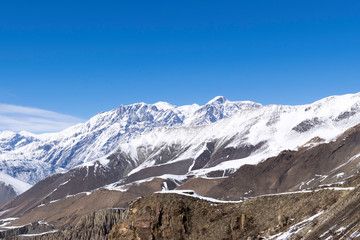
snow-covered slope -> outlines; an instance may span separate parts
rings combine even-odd
[[[0,172],[0,206],[13,198],[17,195],[22,193],[31,188],[31,185],[29,184],[14,178],[6,174]]]
[[[188,127],[207,125],[230,116],[241,110],[246,109],[261,108],[260,104],[249,102],[231,102],[222,97],[216,97],[204,106],[194,105],[176,107],[167,103],[161,102],[153,104],[138,103],[120,107],[111,111],[98,114],[86,122],[69,128],[59,133],[37,135],[25,132],[16,133],[12,132],[0,132],[0,174],[7,175],[27,183],[33,184],[53,173],[66,171],[74,167],[103,157],[117,149],[120,144],[125,144],[142,134],[151,132],[157,129]]]
[[[0,173],[0,181],[3,182],[8,185],[11,185],[14,189],[17,194],[24,192],[30,188],[31,186],[30,184],[26,183],[14,178],[2,173]]]

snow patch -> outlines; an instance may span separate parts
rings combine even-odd
[[[32,187],[33,186],[27,183],[10,176],[7,174],[3,172],[0,172],[0,181],[4,182],[7,184],[12,186],[15,191],[18,195],[26,191]]]
[[[0,226],[1,227],[5,227],[14,221],[18,219],[19,218],[7,218],[3,219],[0,219],[0,220],[2,223]]]
[[[316,218],[320,216],[324,211],[322,211],[318,213],[296,224],[292,226],[285,232],[279,233],[268,238],[270,240],[270,239],[283,240],[291,239],[291,237],[304,228]]]
[[[31,237],[40,236],[44,235],[58,232],[60,230],[53,230],[45,232],[34,234],[21,234],[17,236],[24,237]]]
[[[210,202],[217,203],[240,203],[244,201],[225,201],[212,198],[208,197],[204,197],[197,194],[195,191],[191,190],[169,190],[167,191],[162,191],[156,192],[154,193],[167,194],[176,194],[181,195],[188,196],[196,198]]]

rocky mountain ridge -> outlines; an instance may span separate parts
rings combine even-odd
[[[0,238],[11,239],[31,239],[36,240],[73,239],[177,239],[298,239],[305,228],[321,227],[314,220],[331,211],[333,206],[343,203],[345,199],[353,197],[351,190],[341,189],[336,190],[328,189],[317,191],[312,191],[278,195],[272,195],[253,198],[242,202],[231,203],[219,202],[209,199],[204,199],[195,195],[190,191],[179,192],[156,193],[133,201],[126,209],[111,208],[97,211],[85,215],[71,224],[61,229],[55,229],[52,225],[41,223],[34,223],[18,228],[19,230],[10,229],[6,231],[0,232]],[[284,238],[286,233],[289,238]],[[333,235],[342,236],[338,233]]]

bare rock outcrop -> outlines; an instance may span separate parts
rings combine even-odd
[[[13,188],[11,186],[7,185],[3,182],[0,181],[0,206],[12,199],[16,197],[17,195]]]

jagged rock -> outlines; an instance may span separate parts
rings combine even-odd
[[[8,201],[16,197],[17,195],[14,189],[9,185],[5,184],[5,183],[0,181],[0,206],[7,202]]]
[[[278,215],[278,224],[280,228],[282,228],[288,225],[289,223],[289,218],[283,215]]]
[[[58,232],[34,237],[31,239],[36,240],[55,240],[59,239],[70,240],[70,239],[85,240],[91,239],[92,240],[99,240],[108,239],[107,235],[108,235],[115,224],[122,221],[127,217],[128,213],[128,209],[106,209],[102,210],[96,211],[90,214],[83,216],[74,227],[66,228]]]

